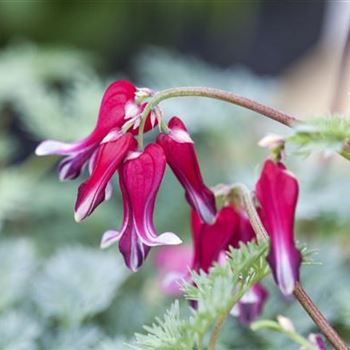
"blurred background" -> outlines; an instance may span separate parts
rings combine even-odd
[[[77,186],[81,180],[59,184],[55,168],[59,158],[33,156],[34,147],[43,139],[76,140],[88,134],[95,122],[102,93],[109,82],[121,78],[131,79],[136,85],[159,89],[184,85],[202,85],[230,90],[305,118],[333,113],[347,113],[349,105],[348,59],[346,45],[350,16],[350,3],[338,1],[302,1],[286,2],[264,1],[159,1],[41,2],[29,1],[0,1],[0,350],[87,350],[118,350],[157,315],[161,315],[172,300],[162,293],[153,253],[139,273],[131,274],[124,265],[115,246],[104,252],[99,250],[100,237],[105,230],[120,227],[122,210],[120,195],[116,185],[112,199],[98,208],[95,214],[79,225],[72,219]],[[345,159],[320,153],[308,158],[297,157],[288,149],[287,164],[300,180],[301,192],[298,208],[297,238],[320,250],[317,259],[322,265],[305,266],[302,273],[305,286],[321,309],[346,339],[350,341],[349,255],[350,165]],[[251,112],[221,102],[192,98],[167,101],[161,105],[166,117],[179,114],[188,125],[196,143],[206,184],[244,182],[252,189],[267,151],[258,148],[257,143],[268,131],[288,135],[290,130]],[[168,170],[158,200],[155,218],[159,231],[176,231],[185,241],[189,241],[189,209],[183,197],[183,190]],[[255,334],[232,318],[227,323],[219,349],[296,349],[286,338],[264,332]],[[271,281],[266,280],[271,296],[262,317],[273,318],[280,313],[290,318],[304,335],[316,330],[299,306],[282,299]]]

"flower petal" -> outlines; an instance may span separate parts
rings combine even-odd
[[[207,272],[214,262],[218,260],[221,252],[227,249],[228,244],[230,241],[239,224],[239,216],[232,206],[228,206],[223,208],[219,211],[215,222],[211,225],[202,222],[196,211],[192,210],[191,218],[192,234],[194,245],[194,258],[192,266],[197,271],[201,269]]]
[[[100,244],[100,248],[103,249],[107,248],[109,247],[120,239],[121,235],[121,233],[117,231],[111,230],[107,230],[103,235]]]
[[[62,181],[71,180],[76,178],[80,175],[89,159],[93,154],[95,152],[95,148],[91,147],[83,151],[66,157],[60,162],[58,166],[59,180]]]
[[[166,156],[167,162],[182,185],[185,189],[186,193],[186,198],[192,208],[198,211],[203,221],[210,224],[214,222],[216,214],[215,197],[208,187],[205,186],[201,173],[194,146],[190,141],[190,137],[184,137],[184,135],[188,133],[186,128],[182,121],[177,117],[173,117],[170,121],[168,125],[170,129],[170,134],[160,134],[157,138],[157,143],[162,146]]]
[[[167,232],[157,236],[153,223],[153,212],[157,193],[164,174],[166,162],[163,150],[159,145],[151,144],[145,148],[144,152],[126,161],[121,170],[120,177],[125,183],[126,190],[131,204],[133,218],[136,231],[140,240],[145,244],[149,246],[154,246],[166,244],[180,244],[181,240],[173,233]]]
[[[80,221],[90,215],[93,211],[102,201],[106,199],[106,189],[110,180],[129,151],[136,148],[136,141],[130,133],[128,133],[113,141],[104,143],[100,145],[95,157],[91,176],[82,184],[80,186],[78,190],[78,195],[75,208],[75,220]]]
[[[274,278],[280,289],[284,295],[291,295],[294,289],[296,283],[299,279],[299,270],[301,262],[301,256],[294,243],[294,220],[299,188],[296,178],[286,170],[285,166],[281,162],[276,163],[271,160],[267,160],[264,165],[260,178],[256,186],[256,192],[257,198],[260,204],[259,213],[265,228],[271,239],[271,245],[268,260],[272,270]]]

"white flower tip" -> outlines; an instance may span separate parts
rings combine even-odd
[[[187,131],[180,129],[171,129],[169,136],[175,141],[181,143],[191,143],[193,144],[194,142]]]
[[[140,108],[137,104],[132,101],[130,101],[126,103],[125,108],[125,117],[123,117],[127,120],[128,119],[132,119],[136,117],[140,114]]]
[[[172,245],[178,245],[182,243],[182,240],[175,234],[171,232],[166,232],[157,237],[158,238],[159,244]]]
[[[74,220],[78,223],[82,221],[83,219],[83,215],[82,217],[81,212],[77,211],[74,213]]]
[[[285,142],[283,137],[279,135],[275,134],[268,134],[259,141],[258,144],[260,147],[272,149],[282,146],[284,143]]]
[[[108,230],[110,231],[106,231],[103,235],[100,243],[100,247],[101,249],[105,249],[109,247],[119,240],[120,236],[120,233],[116,231],[112,230]]]
[[[36,148],[35,150],[35,154],[38,156],[42,156],[51,154],[56,152],[58,144],[55,141],[48,140],[41,142]]]
[[[119,128],[117,129],[113,129],[102,139],[101,143],[105,143],[115,141],[120,138],[123,134],[123,133]]]
[[[125,161],[135,159],[139,157],[142,153],[143,152],[135,151],[131,151],[133,152],[129,152],[125,158],[124,162]]]
[[[285,316],[279,315],[277,317],[277,320],[280,326],[285,330],[289,332],[295,332],[295,328],[291,320]]]

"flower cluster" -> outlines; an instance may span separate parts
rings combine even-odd
[[[59,179],[64,180],[73,179],[80,175],[87,163],[90,175],[79,187],[75,208],[75,220],[81,221],[91,214],[99,204],[110,197],[112,189],[111,180],[115,173],[119,172],[119,183],[123,200],[123,222],[120,230],[108,230],[102,237],[101,246],[105,248],[118,241],[120,250],[128,267],[135,271],[141,266],[153,246],[178,244],[182,242],[172,231],[158,234],[153,223],[153,214],[156,198],[167,163],[184,188],[186,198],[192,209],[192,230],[194,250],[190,265],[193,270],[207,272],[214,262],[219,261],[229,246],[239,248],[240,242],[247,242],[256,238],[245,213],[228,203],[217,214],[214,193],[204,184],[193,142],[183,122],[177,117],[172,117],[166,127],[153,110],[146,118],[144,131],[152,130],[160,120],[163,132],[158,135],[155,141],[143,149],[138,149],[135,136],[139,131],[142,113],[147,103],[144,101],[154,93],[148,89],[139,89],[127,81],[117,81],[110,85],[103,96],[96,125],[90,135],[82,140],[71,144],[50,140],[42,142],[36,149],[36,155],[58,154],[65,156],[59,165]],[[259,205],[257,209],[271,240],[271,247],[268,258],[275,280],[284,294],[288,296],[292,293],[299,278],[300,255],[294,244],[293,231],[295,210],[298,194],[298,183],[294,176],[288,172],[283,164],[279,161],[268,159],[265,163],[256,186],[256,195]],[[267,294],[260,285],[256,285],[244,296],[234,312],[245,323],[250,322],[259,313]]]
[[[163,133],[158,136],[155,143],[150,144],[144,149],[138,149],[135,136],[139,131],[141,116],[146,104],[145,100],[153,94],[150,89],[139,89],[127,81],[118,81],[111,84],[106,90],[101,102],[97,123],[90,135],[79,141],[70,144],[48,139],[36,148],[36,155],[45,155],[54,154],[63,155],[64,159],[59,164],[59,177],[61,181],[74,179],[80,175],[87,164],[90,176],[80,185],[75,206],[75,220],[80,221],[87,217],[104,201],[110,198],[112,190],[111,179],[115,173],[119,172],[119,182],[123,200],[123,224],[119,231],[109,230],[102,236],[101,247],[108,247],[117,240],[127,266],[134,271],[142,265],[151,247],[161,245],[176,245],[182,242],[174,233],[168,232],[158,235],[153,223],[153,214],[156,198],[167,162],[185,189],[186,197],[191,207],[199,213],[203,221],[210,223],[214,222],[216,214],[215,199],[214,195],[204,183],[192,140],[180,118],[173,117]],[[158,122],[157,113],[152,111],[146,118],[144,132],[154,128]]]
[[[256,195],[259,203],[258,212],[271,240],[268,262],[271,268],[275,280],[283,294],[287,296],[292,293],[299,278],[299,271],[301,260],[301,256],[294,243],[294,217],[298,194],[298,184],[295,178],[285,167],[281,162],[268,159],[264,164],[260,177],[256,185]],[[179,262],[179,248],[169,248],[158,253],[156,257],[156,264],[160,270],[163,290],[169,295],[178,295],[181,291],[178,283],[183,279],[190,280],[190,270],[207,272],[212,265],[223,260],[229,247],[239,249],[241,243],[246,243],[257,238],[244,210],[237,208],[232,204],[228,203],[220,209],[213,224],[204,223],[194,209],[191,214],[193,248],[192,254],[186,249],[182,248],[181,257]],[[242,324],[249,324],[261,313],[267,297],[267,292],[261,284],[255,284],[240,300],[232,310],[231,314],[237,317]]]
[[[198,214],[193,209],[191,213],[191,221],[193,245],[193,250],[192,252],[187,248],[176,247],[172,248],[166,248],[159,250],[156,256],[156,265],[160,271],[161,275],[161,282],[164,292],[170,295],[181,295],[180,280],[190,280],[191,276],[189,272],[191,270],[198,272],[201,271],[208,272],[211,266],[216,262],[223,263],[226,258],[226,253],[230,247],[239,249],[241,243],[245,243],[256,239],[255,234],[249,221],[243,210],[236,209],[233,205],[226,205],[219,210],[215,223],[211,224],[204,223]],[[256,284],[245,294],[231,312],[232,315],[237,316],[241,323],[248,324],[252,322],[261,312],[267,296],[267,292],[260,284]],[[182,256],[179,262],[178,260],[180,253]]]

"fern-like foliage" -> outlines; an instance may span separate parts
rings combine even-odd
[[[315,117],[306,123],[301,123],[294,126],[295,131],[293,135],[289,137],[288,141],[298,146],[298,152],[308,155],[313,151],[341,152],[344,146],[350,139],[350,119],[344,116],[336,115],[330,115],[332,116]]]
[[[193,348],[194,340],[189,331],[189,320],[181,318],[179,302],[175,301],[173,305],[166,312],[162,319],[156,317],[156,321],[150,326],[146,326],[144,327],[148,335],[136,334],[136,345],[130,345],[130,347],[136,350],[155,350],[159,349],[166,350],[187,350]]]
[[[179,303],[175,302],[162,319],[157,319],[153,325],[145,327],[147,335],[136,334],[134,349],[141,350],[168,350],[191,349],[202,340],[205,334],[216,319],[222,315],[227,314],[244,293],[250,289],[254,284],[262,279],[268,274],[269,270],[265,257],[267,253],[268,244],[251,242],[246,245],[242,244],[240,249],[231,249],[224,264],[216,264],[210,269],[208,274],[203,272],[197,273],[192,273],[192,282],[185,282],[183,288],[186,299],[196,302],[196,309],[190,309],[191,317],[181,318]]]

